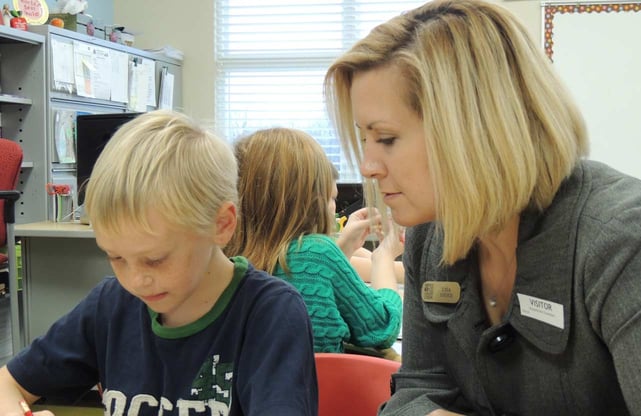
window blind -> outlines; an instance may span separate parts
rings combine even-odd
[[[231,142],[258,129],[278,126],[297,128],[310,134],[321,144],[329,158],[339,170],[341,182],[360,181],[360,174],[351,168],[345,159],[326,112],[322,88],[322,83],[326,70],[333,60],[360,38],[364,37],[373,27],[406,10],[419,6],[425,1],[376,0],[215,0],[215,42],[216,80],[215,101],[217,131]]]

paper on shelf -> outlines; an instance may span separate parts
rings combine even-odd
[[[146,104],[148,106],[157,107],[156,96],[155,69],[155,61],[146,58],[142,58],[143,74],[146,80],[147,85]]]
[[[73,45],[67,42],[63,42],[53,37],[51,39],[53,76],[55,90],[62,90],[71,93],[75,82],[73,64]]]
[[[111,51],[111,65],[112,73],[111,82],[112,80],[111,88],[111,100],[126,103],[129,101],[128,92],[128,87],[129,83],[128,74],[129,71],[128,66],[129,59],[128,54],[117,51]]]
[[[138,63],[139,59],[137,58],[129,62],[129,95],[128,110],[143,112],[147,110],[148,78],[145,68],[142,63]]]
[[[71,111],[57,110],[55,113],[54,136],[55,147],[59,163],[76,163],[75,152],[74,132],[75,120],[75,112]]]
[[[94,46],[93,51],[94,53],[92,63],[95,70],[92,73],[93,92],[95,97],[100,99],[109,100],[111,99],[112,70],[111,55],[109,49],[102,47]]]
[[[77,93],[80,96],[93,98],[94,94],[92,85],[95,69],[93,62],[93,46],[83,42],[73,41],[74,59],[74,74]]]
[[[158,105],[160,109],[173,109],[173,103],[174,81],[174,75],[168,72],[166,66],[161,74],[161,84],[159,101],[159,105]]]

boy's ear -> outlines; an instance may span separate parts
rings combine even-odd
[[[231,239],[235,231],[237,223],[237,218],[236,207],[234,203],[227,201],[222,204],[218,211],[216,216],[214,236],[214,242],[221,247],[225,246]]]

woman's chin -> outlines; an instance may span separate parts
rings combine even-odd
[[[433,216],[408,215],[408,213],[404,213],[400,210],[391,208],[391,215],[394,222],[399,225],[405,227],[410,227],[421,224],[433,221],[434,220]]]

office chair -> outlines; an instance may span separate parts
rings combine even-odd
[[[401,364],[399,362],[371,356],[352,354],[330,353],[315,353],[315,357],[319,394],[319,416],[375,416],[380,405],[391,397],[391,375],[397,371]]]
[[[14,212],[13,207],[15,200],[19,198],[19,193],[15,191],[23,155],[23,151],[19,144],[7,139],[0,138],[0,193],[0,213],[4,214],[0,220],[0,247],[5,246],[7,241],[7,224],[13,222]],[[6,255],[0,253],[0,267],[9,260]],[[5,212],[5,200],[7,207]]]
[[[15,355],[15,349],[19,335],[17,326],[19,309],[17,295],[17,265],[13,227],[15,220],[15,202],[20,198],[20,192],[16,188],[23,157],[23,151],[19,144],[10,140],[0,138],[0,247],[7,247],[7,255],[0,253],[0,270],[7,269],[7,283],[11,296],[10,301],[11,305],[12,337]]]

